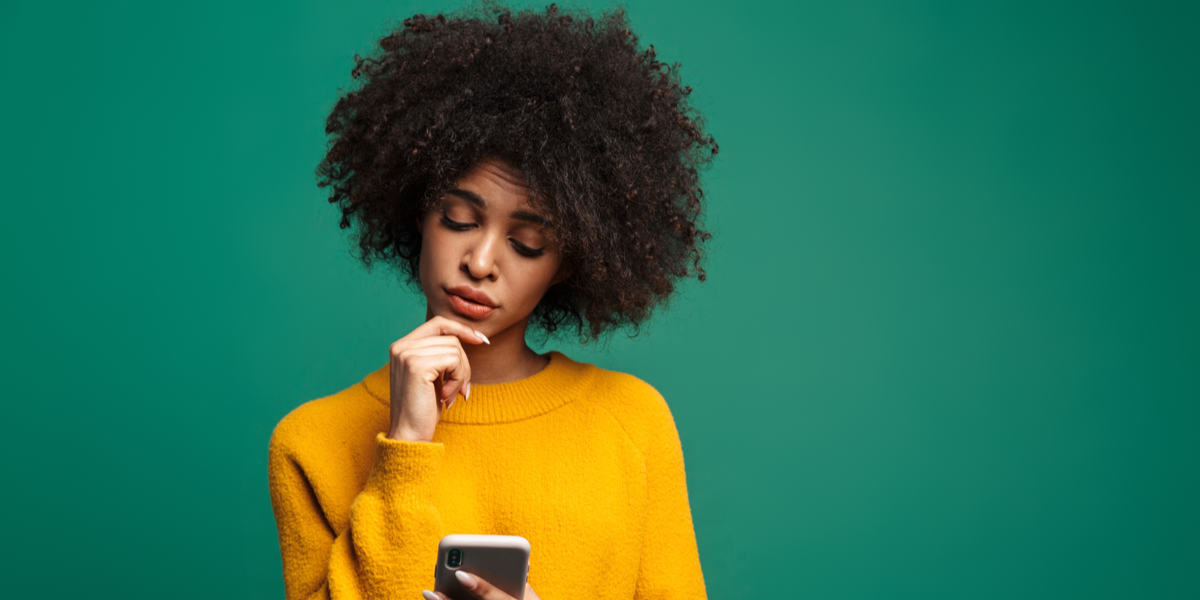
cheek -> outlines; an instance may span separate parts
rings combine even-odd
[[[524,281],[527,283],[526,287],[530,292],[529,304],[531,309],[538,304],[545,293],[549,288],[552,280],[557,271],[557,264],[548,262],[528,270],[525,274]]]
[[[431,272],[437,268],[438,258],[437,248],[444,246],[438,239],[438,232],[431,222],[426,221],[424,224],[424,233],[422,237],[421,248],[421,253],[419,263],[419,276],[423,284],[427,283],[427,278],[434,274]]]

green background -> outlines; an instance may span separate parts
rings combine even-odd
[[[706,180],[712,240],[707,283],[694,285],[638,339],[617,338],[606,348],[556,346],[575,358],[635,374],[659,388],[672,407],[684,446],[692,511],[710,598],[1199,598],[1200,582],[1200,16],[1195,3],[1039,2],[824,2],[772,3],[628,2],[635,33],[680,69],[722,150]],[[433,2],[114,2],[6,3],[0,8],[3,210],[3,419],[1,420],[5,598],[282,598],[282,578],[266,475],[267,441],[276,422],[296,405],[352,385],[387,361],[386,347],[423,319],[423,302],[380,271],[360,268],[312,172],[323,151],[323,121],[359,54],[403,16],[458,6]]]

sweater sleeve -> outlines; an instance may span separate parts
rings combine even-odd
[[[635,600],[694,600],[707,598],[690,509],[682,449],[676,426],[665,401],[655,392],[658,399],[655,423],[647,439],[647,448],[645,457],[647,480],[647,503],[644,536]]]
[[[431,500],[444,452],[444,444],[389,440],[381,433],[376,434],[376,458],[365,485],[350,505],[349,526],[343,531],[333,531],[320,506],[313,483],[293,453],[272,441],[269,456],[269,477],[272,503],[278,528],[287,600],[315,599],[364,600],[387,597],[419,598],[422,589],[432,589],[437,546],[442,536],[442,521]]]

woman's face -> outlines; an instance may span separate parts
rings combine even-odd
[[[434,209],[426,212],[417,225],[423,236],[420,263],[420,281],[427,300],[427,318],[440,315],[463,323],[491,337],[520,323],[523,337],[524,324],[549,287],[566,277],[559,273],[562,262],[559,247],[549,239],[545,217],[530,206],[520,172],[501,160],[491,159],[481,162],[462,176]]]

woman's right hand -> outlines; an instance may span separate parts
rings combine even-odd
[[[431,442],[443,410],[443,404],[450,405],[460,391],[465,395],[469,394],[471,374],[469,363],[461,342],[476,344],[490,343],[484,335],[460,323],[440,316],[435,316],[392,344],[389,349],[390,395],[390,426],[387,438],[395,440]]]

